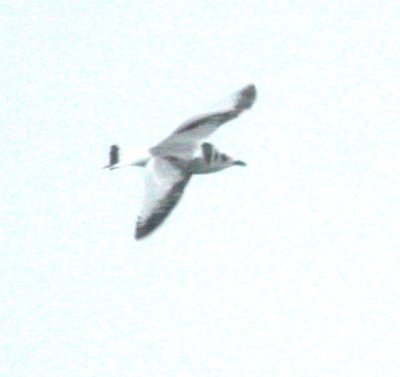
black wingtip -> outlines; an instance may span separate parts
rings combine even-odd
[[[183,177],[181,181],[177,182],[170,190],[164,200],[159,201],[159,208],[153,212],[150,216],[143,220],[139,215],[136,226],[135,237],[136,241],[146,237],[155,231],[165,220],[176,206],[182,195],[187,184],[191,178],[191,174],[187,174],[187,175]]]
[[[138,220],[138,222],[134,235],[135,239],[138,241],[143,239],[150,235],[156,228],[158,226],[143,226],[140,221],[140,217]]]
[[[239,100],[237,105],[237,109],[241,110],[250,109],[253,104],[255,100],[257,95],[257,91],[255,85],[253,84],[249,84],[243,88],[238,94],[239,96]]]

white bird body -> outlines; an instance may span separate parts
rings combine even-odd
[[[244,162],[236,160],[224,153],[220,153],[212,144],[201,141],[209,136],[221,125],[237,117],[245,110],[249,109],[255,101],[256,95],[255,85],[249,85],[230,96],[230,105],[226,108],[193,118],[184,123],[174,131],[171,135],[149,150],[150,155],[143,159],[128,163],[120,161],[119,148],[115,145],[111,147],[110,156],[110,163],[105,168],[114,169],[129,166],[145,167],[146,173],[146,189],[143,208],[137,222],[135,237],[139,239],[148,235],[152,232],[161,224],[176,205],[181,197],[186,186],[193,174],[206,174],[216,172],[235,165],[246,166]]]

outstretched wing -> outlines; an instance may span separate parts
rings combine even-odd
[[[145,187],[145,196],[143,208],[138,218],[136,228],[135,238],[140,239],[148,235],[161,225],[177,204],[183,193],[186,186],[190,180],[191,174],[186,173],[179,164],[179,161],[173,157],[155,157],[150,160],[146,168],[147,172]]]
[[[256,99],[256,87],[252,84],[250,84],[239,91],[230,96],[228,100],[224,101],[227,105],[219,110],[192,118],[184,123],[173,132],[170,136],[154,147],[149,150],[151,154],[160,156],[167,155],[173,155],[182,158],[191,158],[197,146],[198,142],[212,134],[219,126],[237,117],[245,110],[250,109]]]

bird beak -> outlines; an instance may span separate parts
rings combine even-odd
[[[234,161],[234,165],[241,166],[246,166],[248,165],[244,162],[239,160],[235,160],[237,161]]]

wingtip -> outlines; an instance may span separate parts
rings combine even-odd
[[[244,89],[244,90],[248,89],[246,90],[251,90],[255,91],[256,89],[256,88],[255,84],[251,83],[250,83],[246,85]]]
[[[142,233],[140,230],[140,228],[136,227],[136,229],[134,235],[135,240],[137,240],[137,241],[142,239],[142,238],[146,236],[143,234]]]
[[[236,107],[240,110],[245,110],[251,108],[256,98],[257,94],[256,86],[254,84],[250,83],[241,90],[238,94],[239,95],[238,102]]]
[[[142,221],[141,217],[138,217],[135,231],[134,236],[135,240],[139,241],[145,238],[151,234],[157,227],[155,222],[153,221],[148,222],[150,223],[146,223]]]
[[[134,237],[136,241],[139,241],[145,238],[151,234],[155,229],[149,229],[151,230],[144,228],[146,227],[137,227],[134,234]]]

